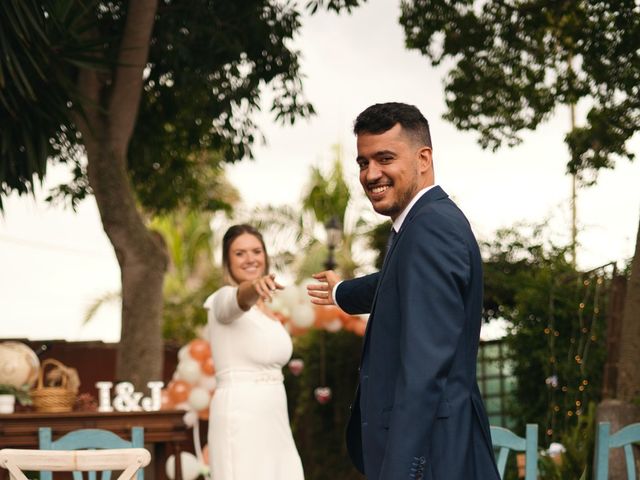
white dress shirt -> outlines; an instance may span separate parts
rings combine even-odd
[[[392,230],[398,233],[404,221],[408,214],[411,209],[415,204],[425,193],[437,185],[433,184],[422,189],[417,192],[408,204],[393,222]],[[332,297],[336,305],[340,307],[336,300],[336,294],[338,286],[343,282],[341,281],[336,284],[332,290]]]

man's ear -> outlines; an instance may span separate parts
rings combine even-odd
[[[419,170],[421,174],[423,174],[433,170],[432,155],[432,150],[429,146],[424,146],[419,149],[417,153],[419,162]]]

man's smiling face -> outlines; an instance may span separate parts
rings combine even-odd
[[[380,134],[360,133],[357,138],[357,147],[358,153],[357,160],[360,170],[360,182],[375,211],[383,215],[389,216],[394,220],[405,208],[417,192],[428,185],[426,173],[431,167],[431,148],[418,146],[403,130],[400,124],[396,124],[390,129]],[[428,160],[424,157],[428,155]]]

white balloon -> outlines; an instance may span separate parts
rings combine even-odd
[[[196,360],[190,359],[186,359],[179,362],[176,370],[181,379],[191,384],[195,384],[200,378],[202,374],[200,364]]]
[[[272,300],[269,304],[269,308],[274,312],[279,313],[283,313],[283,312],[286,308],[285,304],[282,298],[278,295],[274,295]]]
[[[280,291],[278,291],[276,296],[278,297],[282,304],[284,309],[288,309],[291,313],[295,306],[299,303],[299,296],[298,292],[297,287],[293,286],[289,286]]]
[[[316,284],[319,282],[313,278],[309,278],[304,280],[297,286],[298,294],[298,303],[309,303],[309,297],[307,291],[307,286],[311,284]]]
[[[325,324],[325,328],[328,332],[333,333],[335,333],[339,331],[343,328],[343,325],[340,319],[337,318]]]
[[[203,466],[192,453],[182,451],[180,454],[182,476],[183,480],[195,480],[201,473]],[[175,480],[175,456],[171,455],[167,460],[165,467],[167,477],[171,480]]]
[[[210,395],[208,391],[203,388],[199,387],[192,388],[188,398],[188,403],[194,410],[199,411],[205,408],[209,405]]]
[[[187,359],[191,359],[191,356],[189,350],[189,345],[185,345],[179,349],[177,356],[179,361],[182,361]]]
[[[309,302],[305,304],[299,304],[295,306],[292,310],[291,317],[292,321],[297,327],[302,328],[308,328],[312,326],[314,322],[315,318],[315,313],[313,307]]]
[[[183,421],[188,428],[193,428],[195,424],[199,421],[198,414],[197,412],[193,410],[188,410],[183,416]]]
[[[203,375],[198,382],[198,386],[201,387],[210,392],[214,391],[217,385],[215,375]]]

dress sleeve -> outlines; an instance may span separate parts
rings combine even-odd
[[[210,323],[214,321],[224,324],[229,324],[241,316],[244,312],[240,307],[237,300],[237,292],[238,288],[233,286],[224,286],[208,297],[203,306],[208,310],[208,319]]]

